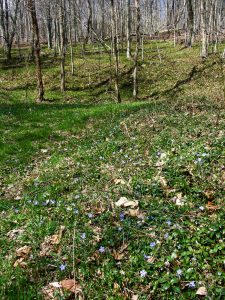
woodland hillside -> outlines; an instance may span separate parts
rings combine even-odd
[[[225,295],[225,212],[224,208],[225,186],[225,20],[225,2],[221,0],[53,0],[0,0],[0,233],[0,298],[8,300],[31,299],[129,299],[133,300],[162,299],[224,299]]]

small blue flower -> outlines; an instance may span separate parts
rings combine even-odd
[[[145,254],[144,255],[144,259],[147,260],[151,257]]]
[[[154,248],[156,246],[156,242],[151,242],[150,245],[151,248]]]
[[[27,201],[30,205],[32,202],[32,200],[30,199]]]
[[[144,269],[140,271],[140,277],[142,277],[142,278],[146,277],[147,274],[146,269],[145,271]]]
[[[120,213],[120,221],[123,221],[125,217],[124,213]]]
[[[180,269],[178,269],[176,273],[179,278],[182,274],[184,272]]]
[[[157,151],[156,156],[159,157],[161,156],[162,152],[161,151]]]
[[[86,233],[82,233],[81,235],[81,239],[84,240],[86,239]]]
[[[15,208],[17,209],[14,209],[14,211],[17,215],[19,213],[19,209]]]
[[[199,164],[203,163],[203,162],[202,158],[198,157],[200,158],[196,158],[198,159],[194,161],[195,164]]]
[[[93,214],[92,213],[88,213],[87,215],[90,219],[93,218]]]
[[[74,209],[74,214],[78,214],[79,213],[78,209]]]
[[[105,247],[101,246],[99,249],[100,254],[101,253],[105,253],[106,249],[105,251]]]
[[[36,207],[39,203],[37,200],[33,202],[33,203]]]
[[[188,283],[188,287],[193,289],[194,288],[196,287],[195,281],[192,281]]]
[[[63,271],[66,269],[66,264],[61,264],[59,268],[62,272]]]
[[[118,227],[118,231],[120,232],[124,229],[122,227]]]
[[[169,220],[166,221],[166,222],[168,226],[171,226],[172,224],[173,223]]]
[[[169,235],[167,232],[164,236],[165,240],[166,239],[170,236]]]

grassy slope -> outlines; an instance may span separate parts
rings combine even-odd
[[[225,112],[223,102],[223,83],[219,58],[211,57],[205,62],[199,61],[197,48],[190,50],[170,47],[168,43],[160,43],[161,64],[156,49],[156,43],[146,45],[145,61],[141,65],[140,92],[143,99],[150,95],[150,100],[134,103],[127,101],[123,105],[107,104],[112,98],[112,86],[107,84],[95,89],[86,88],[90,77],[85,75],[99,64],[99,57],[77,58],[77,69],[83,77],[68,78],[69,85],[77,90],[70,89],[64,96],[64,102],[58,100],[52,104],[36,105],[30,103],[30,98],[35,97],[34,86],[27,86],[27,100],[25,88],[34,74],[32,65],[14,69],[1,67],[1,80],[4,84],[1,90],[0,130],[1,134],[0,143],[1,170],[0,177],[1,216],[0,229],[2,233],[0,243],[1,278],[0,282],[2,299],[40,299],[42,288],[50,282],[73,277],[73,272],[82,286],[85,297],[89,299],[130,299],[133,294],[138,294],[140,299],[196,299],[195,293],[198,287],[206,285],[210,298],[222,300],[224,293],[224,197],[224,154]],[[47,98],[60,99],[57,76],[58,68],[57,63],[50,65],[47,56],[44,60]],[[55,245],[49,255],[40,256],[41,246],[45,238],[57,232],[62,224],[66,228],[59,245]],[[127,209],[115,208],[114,203],[122,196],[139,201],[139,211],[131,212]],[[32,246],[32,252],[24,259],[25,267],[12,267],[17,259],[15,250],[25,245]],[[130,74],[122,78],[122,95],[128,101],[131,94]],[[93,82],[99,82],[107,77],[103,67],[99,74],[91,76]],[[11,239],[7,234],[15,229],[23,229],[22,234]],[[176,206],[176,196],[185,202],[185,206]],[[127,70],[130,64],[122,56],[122,62]],[[144,279],[140,277],[140,270],[146,270],[147,275]],[[97,250],[103,245],[107,251],[102,254]],[[193,290],[187,286],[193,280],[196,286]],[[60,271],[59,266],[66,263],[66,270]],[[100,64],[106,64],[107,60],[104,56]],[[144,255],[151,256],[148,263]],[[182,270],[181,276],[176,275],[178,270]],[[106,102],[97,106],[95,102]],[[214,203],[207,208],[208,201]],[[81,239],[84,232],[87,239]],[[150,248],[152,242],[157,244]]]

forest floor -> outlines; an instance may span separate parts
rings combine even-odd
[[[44,50],[43,59],[47,103],[35,105],[35,71],[32,63],[19,60],[15,56],[10,66],[0,58],[0,230],[0,299],[74,299],[74,291],[79,299],[198,299],[200,293],[207,299],[224,299],[225,293],[224,191],[225,187],[225,119],[223,68],[219,56],[213,55],[203,62],[199,57],[199,48],[186,49],[163,42],[146,44],[145,60],[140,64],[140,101],[132,102],[132,79],[129,70],[132,65],[122,54],[121,61],[121,89],[124,103],[116,105],[109,75],[109,65],[107,55],[87,54],[84,59],[77,48],[75,54],[75,77],[69,76],[69,60],[67,80],[68,89],[63,96],[59,90],[59,63],[48,50]],[[26,50],[21,55],[26,56]]]

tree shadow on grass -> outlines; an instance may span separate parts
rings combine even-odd
[[[153,98],[157,99],[163,96],[166,97],[172,98],[181,90],[182,86],[183,86],[191,81],[192,81],[193,77],[198,76],[198,77],[201,76],[204,71],[211,68],[212,67],[216,64],[215,60],[213,63],[206,65],[205,64],[202,68],[198,68],[198,66],[193,66],[193,67],[185,79],[179,80],[176,82],[174,86],[170,88],[163,91],[156,91],[147,96],[145,96],[140,100],[150,99],[148,98]]]

